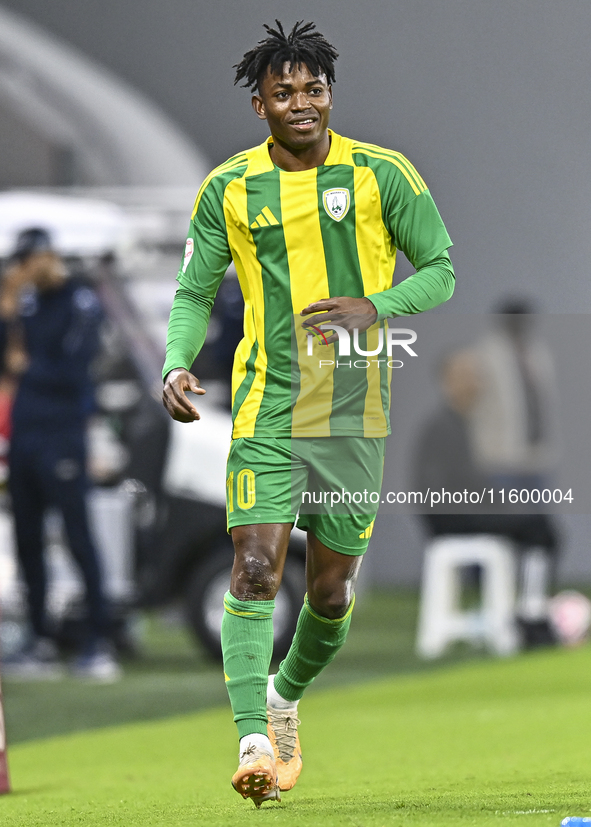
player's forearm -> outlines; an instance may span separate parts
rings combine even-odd
[[[435,307],[448,300],[454,292],[455,280],[453,268],[449,255],[445,252],[440,256],[427,264],[401,283],[385,291],[367,296],[376,308],[380,320],[388,317],[410,315],[426,311]]]
[[[166,352],[166,358],[163,370],[163,378],[173,369],[181,367],[189,370],[193,362],[203,346],[214,299],[180,286],[175,296],[171,311],[168,328]]]

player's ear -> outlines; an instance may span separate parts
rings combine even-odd
[[[265,106],[262,97],[259,95],[253,95],[251,100],[252,106],[256,114],[259,119],[266,120],[266,115]]]
[[[333,107],[333,101],[332,86],[330,85],[328,85],[328,93],[330,102],[329,109],[332,109]]]

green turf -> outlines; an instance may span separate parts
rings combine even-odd
[[[387,825],[438,827],[462,825],[559,825],[563,816],[591,814],[591,649],[573,651],[556,650],[503,661],[476,662],[421,674],[390,678],[309,694],[301,704],[304,771],[297,787],[279,804],[267,804],[258,812],[229,788],[229,778],[235,767],[235,732],[228,709],[215,709],[172,719],[128,725],[17,745],[9,752],[15,793],[0,800],[0,823],[4,827],[45,827],[82,825],[243,827],[254,825],[293,825],[299,827],[380,827]]]
[[[195,644],[179,621],[178,617],[154,614],[143,618],[139,630],[141,657],[134,661],[124,663],[125,677],[121,682],[111,686],[87,685],[70,678],[53,684],[3,680],[5,710],[9,737],[12,743],[103,726],[162,718],[226,703],[227,695],[220,665]],[[466,646],[455,647],[445,660],[427,663],[417,658],[414,649],[418,596],[409,590],[362,594],[356,608],[347,644],[314,686],[314,690],[366,680],[376,677],[439,668],[442,663],[478,657],[479,653]]]

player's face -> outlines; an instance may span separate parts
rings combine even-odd
[[[286,146],[295,150],[311,148],[324,139],[329,121],[329,115],[332,108],[332,90],[325,75],[315,76],[309,71],[306,65],[296,66],[289,72],[289,63],[284,63],[282,74],[273,74],[269,71],[261,83],[258,94],[253,96],[252,103],[258,117],[267,120],[272,136]]]

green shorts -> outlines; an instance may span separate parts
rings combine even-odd
[[[359,555],[366,551],[379,505],[384,462],[385,438],[343,437],[307,438],[252,438],[233,439],[228,457],[226,491],[228,526],[270,523],[296,523],[299,528],[310,531],[327,547],[344,554]]]

